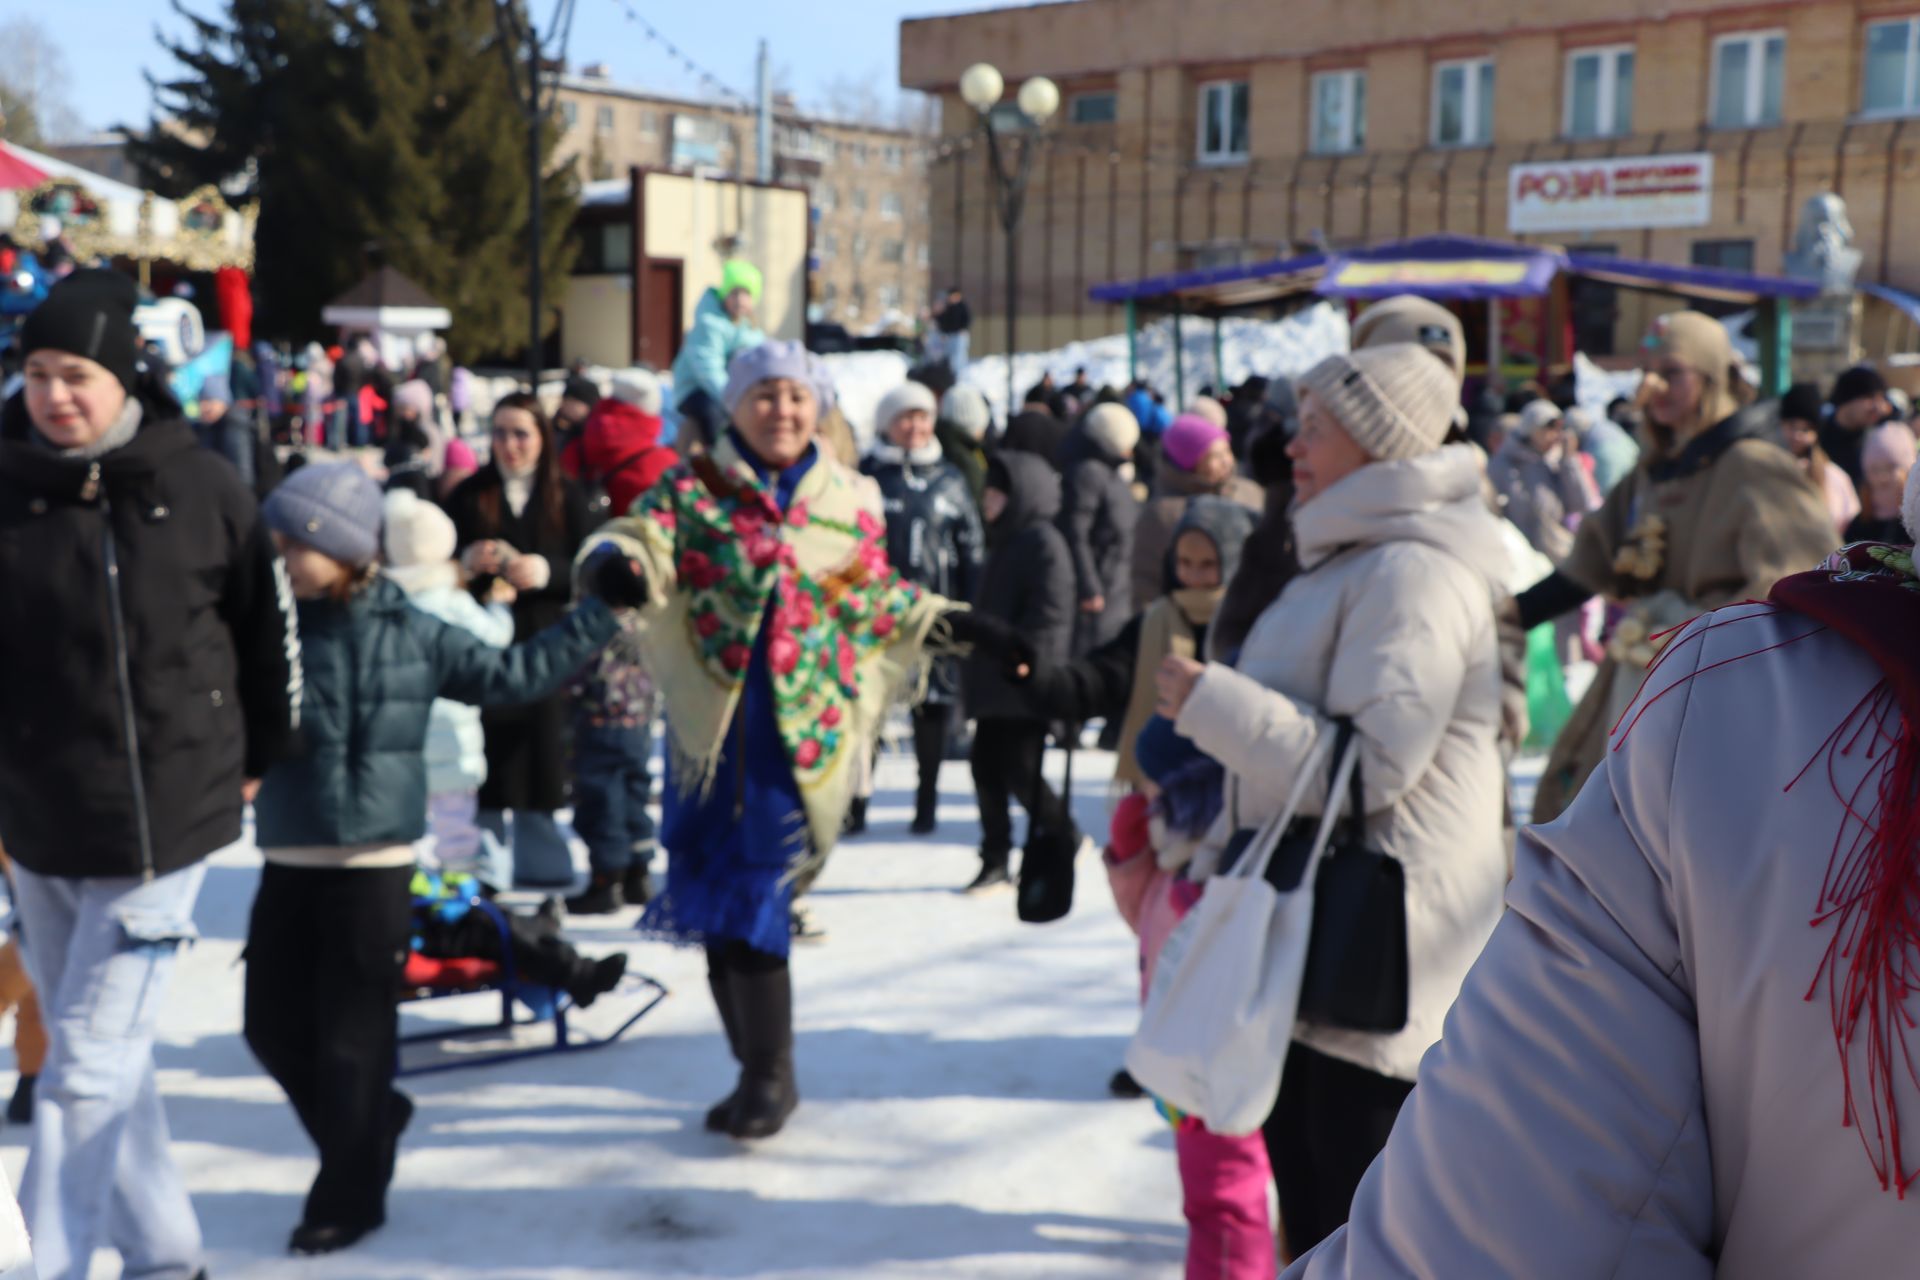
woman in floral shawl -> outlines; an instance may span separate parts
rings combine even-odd
[[[816,445],[816,423],[832,394],[823,369],[797,342],[770,342],[734,358],[724,399],[734,425],[710,452],[668,473],[624,518],[607,526],[582,554],[588,576],[635,567],[642,585],[637,640],[665,702],[671,757],[661,840],[671,856],[665,891],[649,906],[642,928],[707,947],[711,990],[742,1075],[737,1090],[708,1113],[707,1127],[746,1139],[776,1134],[796,1106],[788,949],[793,879],[825,857],[841,828],[859,754],[868,751],[889,704],[917,690],[931,655],[978,641],[1018,661],[1019,644],[1008,632],[904,581],[887,563],[884,530],[854,473]]]

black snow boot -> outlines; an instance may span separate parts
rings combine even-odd
[[[710,951],[708,976],[710,991],[719,1014],[731,1053],[737,1063],[743,1061],[738,1028],[738,1018],[735,1011],[731,971],[717,952]],[[731,1127],[733,1110],[740,1091],[737,1085],[735,1090],[706,1113],[705,1127],[712,1132],[728,1132]]]
[[[864,798],[854,798],[850,803],[842,828],[842,834],[846,836],[856,836],[864,834],[867,829],[867,817],[868,801]]]
[[[574,974],[565,989],[576,1007],[583,1009],[590,1007],[599,997],[613,990],[624,976],[628,961],[626,953],[618,952],[599,959],[581,957],[576,961]]]
[[[5,1117],[8,1122],[18,1125],[26,1125],[32,1123],[35,1090],[37,1075],[22,1074],[19,1078],[14,1092],[5,1109]]]
[[[648,865],[637,858],[629,866],[623,876],[622,887],[624,900],[627,905],[644,907],[652,900],[654,888]]]
[[[586,890],[565,900],[567,914],[579,916],[610,914],[620,911],[627,903],[621,876],[595,872]]]
[[[783,963],[775,967],[733,973],[732,980],[743,1070],[726,1131],[738,1139],[763,1139],[779,1133],[798,1104],[793,1052],[792,995],[790,968]]]
[[[1007,885],[1011,882],[1009,862],[1010,852],[983,849],[981,853],[982,865],[981,870],[962,892],[968,894],[976,894]]]

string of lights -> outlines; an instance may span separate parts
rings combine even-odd
[[[755,107],[754,99],[734,89],[721,78],[698,63],[655,26],[627,0],[613,0],[614,4],[623,12],[628,21],[638,27],[647,38],[657,46],[682,70],[689,74],[710,92],[723,99],[750,110]]]

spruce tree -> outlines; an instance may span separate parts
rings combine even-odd
[[[264,304],[273,298],[273,329],[312,332],[321,306],[380,260],[390,264],[450,309],[454,323],[448,342],[457,360],[519,351],[526,342],[528,182],[525,122],[500,48],[492,0],[230,0],[226,27],[196,19],[197,48],[173,50],[190,74],[165,88],[198,112],[184,117],[214,139],[195,159],[199,171],[254,162],[265,227],[270,196],[305,199],[305,207],[276,209],[275,235],[256,246]],[[556,131],[549,124],[543,144],[543,268],[547,297],[556,301],[572,257],[570,226],[576,192],[571,170],[552,166]],[[263,139],[263,98],[274,96],[276,79],[291,73],[304,101],[296,119],[275,119],[276,133]],[[315,64],[301,68],[295,42],[314,42]],[[297,244],[282,234],[294,228],[305,234]]]

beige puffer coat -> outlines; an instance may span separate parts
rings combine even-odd
[[[1439,1037],[1443,1016],[1499,916],[1507,865],[1501,835],[1504,775],[1497,743],[1501,689],[1493,607],[1508,567],[1499,525],[1483,501],[1481,454],[1461,444],[1409,461],[1372,463],[1340,481],[1294,512],[1302,571],[1256,621],[1235,669],[1210,663],[1176,721],[1176,729],[1228,769],[1227,805],[1215,835],[1262,823],[1281,804],[1319,735],[1333,732],[1332,717],[1351,717],[1359,737],[1370,841],[1405,865],[1411,978],[1409,1023],[1398,1033],[1382,1036],[1301,1025],[1298,1038],[1320,1051],[1394,1078],[1413,1080],[1421,1056]],[[1306,811],[1321,813],[1325,788],[1313,788]]]

